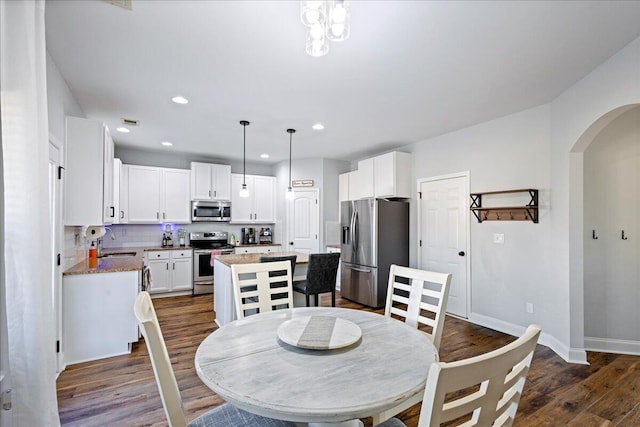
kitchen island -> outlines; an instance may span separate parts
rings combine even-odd
[[[305,280],[308,263],[308,254],[296,252],[277,252],[272,254],[260,253],[239,254],[231,255],[219,255],[215,256],[214,265],[214,310],[216,315],[215,320],[217,324],[221,327],[237,319],[234,300],[231,270],[231,265],[240,264],[259,263],[262,256],[284,256],[297,255],[294,280]],[[294,306],[299,306],[303,307],[306,305],[304,295],[293,292],[294,298]]]

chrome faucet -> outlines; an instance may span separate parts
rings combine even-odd
[[[108,227],[105,227],[105,235],[97,239],[97,257],[101,257],[102,255],[102,249],[103,237],[108,233],[106,232],[111,232],[111,240],[115,240],[116,236],[112,229]]]

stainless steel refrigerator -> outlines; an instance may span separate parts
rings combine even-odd
[[[405,202],[369,199],[354,201],[341,202],[341,296],[365,305],[378,308],[385,305],[389,271],[391,263],[408,267],[409,257],[409,204]]]

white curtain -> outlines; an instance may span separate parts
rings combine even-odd
[[[0,104],[2,143],[4,215],[3,220],[3,259],[6,308],[9,379],[13,390],[11,425],[16,426],[55,426],[60,424],[56,399],[55,336],[55,324],[52,303],[52,257],[50,241],[48,182],[48,136],[46,78],[46,56],[44,14],[45,0],[29,1],[0,0]]]

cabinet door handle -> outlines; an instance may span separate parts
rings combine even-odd
[[[124,211],[120,211],[120,218],[123,219],[124,217]]]
[[[157,212],[156,215],[157,219],[159,219],[159,212]]]
[[[163,219],[167,218],[166,217],[166,213],[164,211],[163,213]]]
[[[173,270],[175,270],[175,261],[173,264]]]
[[[168,263],[164,264],[166,265],[166,270],[169,270],[168,265],[170,264]]]
[[[111,209],[111,213],[110,217],[113,218],[115,217],[115,210],[114,206],[111,206],[110,209]]]
[[[208,191],[208,196],[211,197],[211,190]]]
[[[214,197],[217,197],[217,192],[218,191],[214,190]]]

